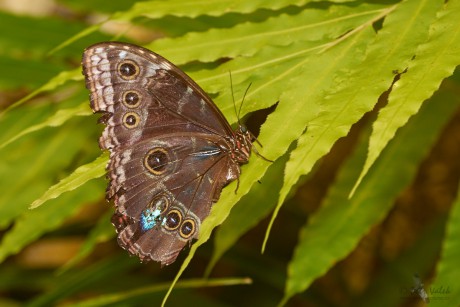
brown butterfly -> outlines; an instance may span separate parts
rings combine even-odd
[[[107,125],[99,141],[101,149],[110,151],[110,160],[107,166],[107,176],[110,180],[106,193],[107,200],[114,199],[116,210],[112,221],[118,233],[118,244],[130,253],[139,257],[142,262],[153,260],[165,265],[174,262],[179,253],[190,240],[198,237],[201,223],[209,214],[212,204],[218,200],[223,187],[240,176],[240,165],[248,162],[255,137],[241,124],[235,132],[218,108],[204,91],[189,77],[177,67],[159,55],[136,45],[116,42],[104,42],[88,47],[83,54],[82,64],[87,88],[91,91],[90,98],[93,111],[103,114],[99,121]]]

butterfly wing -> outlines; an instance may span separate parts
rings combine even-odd
[[[173,262],[180,251],[190,239],[198,237],[201,221],[208,215],[213,202],[218,199],[220,191],[227,181],[234,180],[239,173],[239,168],[227,156],[219,151],[213,140],[206,139],[195,135],[191,137],[183,136],[171,136],[146,142],[133,149],[131,158],[123,167],[127,181],[134,184],[123,193],[115,194],[115,202],[118,206],[117,212],[122,215],[135,218],[126,220],[117,218],[114,222],[119,230],[119,244],[132,253],[139,255],[141,259],[152,259],[167,264]],[[160,167],[149,165],[149,161],[158,161],[148,158],[161,152],[162,159],[169,161]],[[155,148],[149,156],[142,154]],[[166,155],[162,156],[163,150],[167,150]],[[229,175],[229,169],[231,177],[223,177]]]
[[[172,263],[186,243],[198,235],[201,222],[209,213],[212,203],[216,201],[224,185],[238,177],[240,173],[239,165],[232,157],[234,134],[230,126],[213,102],[196,83],[171,63],[155,53],[134,45],[110,42],[97,44],[86,49],[82,61],[87,86],[90,91],[91,106],[94,111],[104,113],[100,120],[106,127],[99,141],[100,148],[110,150],[110,160],[107,168],[110,181],[107,191],[107,199],[114,199],[116,208],[113,220],[118,232],[118,240],[121,246],[144,261],[153,260],[166,264]]]

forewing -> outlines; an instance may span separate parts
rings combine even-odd
[[[144,135],[153,136],[182,131],[189,132],[195,131],[216,134],[222,137],[228,137],[233,135],[232,129],[219,110],[199,86],[189,77],[170,62],[158,55],[146,49],[134,45],[111,42],[93,45],[85,50],[82,61],[87,87],[91,92],[90,97],[92,109],[96,112],[105,112],[102,120],[107,126],[100,140],[100,144],[102,149],[119,148],[125,148],[139,141]],[[133,74],[128,74],[130,65],[134,70]]]

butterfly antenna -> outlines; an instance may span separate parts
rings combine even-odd
[[[246,89],[242,99],[242,101],[239,108],[237,116],[238,118],[238,123],[239,121],[240,115],[243,104],[246,96],[252,84],[252,82],[251,82]]]
[[[230,83],[232,99],[234,107],[235,114],[237,117],[238,124],[241,125],[239,117],[239,113],[237,111],[234,95],[233,87],[232,76],[231,71],[229,71]]]

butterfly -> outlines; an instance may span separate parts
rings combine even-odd
[[[110,159],[107,166],[107,175],[109,182],[106,192],[106,200],[114,200],[115,210],[112,220],[118,234],[117,241],[121,247],[140,258],[141,262],[154,261],[160,262],[162,266],[173,263],[182,249],[193,239],[198,238],[202,221],[208,216],[212,205],[217,201],[224,186],[239,178],[241,172],[240,165],[248,162],[255,137],[242,124],[234,131],[221,112],[206,93],[186,74],[166,59],[149,50],[132,44],[116,42],[102,42],[86,48],[82,60],[82,65],[87,87],[90,91],[90,106],[94,112],[103,114],[98,121],[106,126],[99,140],[100,149],[110,151]]]

